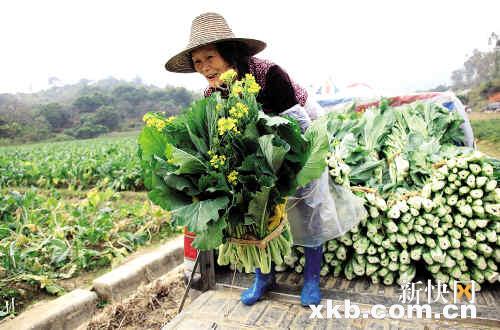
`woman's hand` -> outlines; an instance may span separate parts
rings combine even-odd
[[[280,116],[289,116],[294,119],[298,122],[301,129],[301,132],[304,133],[311,123],[311,120],[304,107],[303,107],[299,104],[297,104],[292,107],[280,113]]]

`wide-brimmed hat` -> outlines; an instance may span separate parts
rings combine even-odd
[[[168,71],[186,73],[195,72],[190,56],[190,52],[202,46],[223,41],[237,41],[246,45],[250,56],[256,54],[261,51],[266,47],[266,43],[260,40],[245,38],[237,38],[222,15],[215,13],[205,13],[196,17],[192,22],[191,31],[189,42],[185,49],[171,58],[166,62],[165,67]]]

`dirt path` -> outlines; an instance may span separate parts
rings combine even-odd
[[[185,289],[182,265],[174,270],[147,285],[140,286],[135,294],[123,301],[111,304],[100,309],[88,325],[79,329],[95,330],[114,329],[134,330],[159,329],[177,315],[177,311]],[[184,306],[187,307],[195,296],[190,296],[186,301]]]

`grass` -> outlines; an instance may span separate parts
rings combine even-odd
[[[500,158],[500,114],[496,113],[471,113],[469,116],[478,148],[481,151],[495,158]]]

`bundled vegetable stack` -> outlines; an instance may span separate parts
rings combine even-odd
[[[439,210],[438,214],[433,217],[428,217],[431,223],[437,224],[433,233],[427,235],[428,245],[423,251],[422,257],[427,265],[427,269],[443,282],[453,279],[466,280],[472,279],[481,284],[487,281],[491,283],[498,281],[498,264],[500,260],[500,229],[500,190],[497,186],[498,172],[495,178],[494,167],[480,152],[475,152],[469,155],[450,159],[445,163],[437,164],[437,169],[433,172],[429,184],[423,187],[423,195],[431,199]]]
[[[333,181],[348,186],[356,193],[364,197],[369,218],[345,235],[324,245],[324,256],[322,274],[344,275],[348,279],[360,276],[368,276],[373,283],[381,282],[387,285],[394,283],[402,284],[412,281],[419,269],[426,268],[434,279],[449,283],[454,280],[474,280],[478,283],[498,282],[498,264],[500,260],[500,190],[497,186],[498,174],[498,161],[464,147],[457,147],[453,143],[459,141],[462,133],[459,129],[461,117],[436,105],[417,105],[395,110],[382,101],[380,108],[373,108],[362,114],[353,112],[329,114],[330,152],[327,160]],[[302,256],[299,248],[294,250],[285,259],[286,264],[300,273]]]
[[[148,189],[150,200],[171,212],[175,225],[184,226],[197,235],[192,245],[200,250],[219,249],[218,262],[223,265],[230,263],[239,269],[249,272],[258,266],[265,274],[271,270],[271,262],[282,264],[284,256],[290,253],[291,237],[286,220],[285,204],[287,196],[292,196],[298,188],[319,177],[324,170],[328,143],[326,123],[317,122],[302,134],[296,120],[290,117],[267,116],[255,99],[260,88],[253,76],[247,75],[241,80],[235,81],[236,73],[231,70],[220,76],[227,86],[227,99],[217,93],[195,102],[178,117],[168,119],[157,113],[150,113],[145,116],[146,126],[139,138],[139,153],[145,174],[145,185]]]

